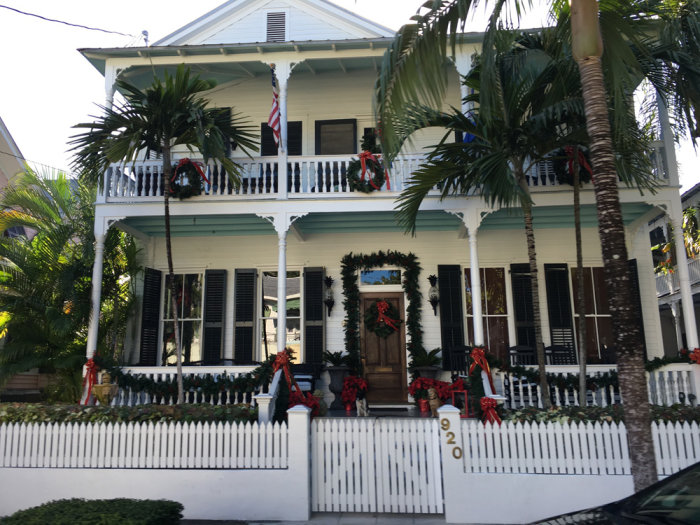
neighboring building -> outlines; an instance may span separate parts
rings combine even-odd
[[[687,326],[683,319],[683,310],[681,292],[680,271],[675,267],[667,273],[659,272],[655,276],[665,354],[669,356],[676,356],[680,348],[688,348]],[[696,322],[695,328],[697,337],[697,327],[700,322],[700,258],[696,257],[689,260],[687,265],[689,284],[693,300],[694,315]],[[649,223],[650,238],[652,246],[668,242],[671,237],[670,222],[668,216],[664,214],[657,217]],[[683,211],[693,207],[696,211],[696,219],[700,219],[700,182],[682,195],[681,199]],[[663,259],[667,258],[671,254],[664,254]]]
[[[418,216],[416,237],[405,235],[395,222],[396,199],[423,157],[423,148],[442,138],[442,130],[424,130],[390,168],[390,185],[368,194],[351,191],[347,180],[347,164],[358,155],[361,137],[373,128],[372,93],[382,56],[394,37],[392,31],[323,0],[231,0],[149,47],[80,50],[112,85],[118,75],[145,87],[153,76],[185,62],[199,75],[219,81],[208,97],[216,107],[234,107],[260,126],[263,150],[253,160],[232,152],[245,169],[241,188],[234,190],[212,165],[205,194],[181,202],[171,201],[174,263],[183,299],[181,317],[186,365],[248,365],[285,346],[296,348],[299,361],[319,365],[323,350],[344,351],[344,310],[340,274],[342,257],[390,250],[415,255],[420,266],[422,329],[425,349],[442,348],[445,368],[450,369],[450,350],[463,344],[484,343],[501,359],[510,359],[510,348],[533,346],[532,301],[522,214],[518,209],[490,209],[479,196],[451,197],[441,201],[437,192],[425,200]],[[124,351],[128,364],[156,367],[169,360],[172,320],[165,294],[166,261],[159,161],[146,160],[136,165],[115,165],[104,175],[96,205],[97,248],[109,226],[121,228],[139,238],[146,264],[138,334]],[[545,344],[566,348],[552,364],[575,364],[575,281],[571,277],[576,258],[574,239],[571,189],[546,173],[532,173],[530,184],[535,203],[534,220],[539,265],[541,314]],[[674,171],[658,169],[659,192],[641,197],[637,190],[619,187],[632,267],[638,277],[640,318],[649,357],[664,355],[651,254],[647,242],[647,224],[668,203],[678,199],[678,181]],[[589,183],[582,191],[583,232],[589,363],[614,363],[613,339],[603,275],[593,190]],[[369,336],[362,328],[363,355],[373,402],[406,402],[408,377],[405,330],[384,340]],[[363,314],[381,298],[394,305],[404,321],[409,299],[401,289],[407,270],[400,257],[357,272]],[[466,35],[459,46],[447,102],[457,107],[461,103],[459,73],[467,72],[480,35]],[[267,122],[271,104],[270,64],[275,64],[280,93],[283,148],[276,148]],[[428,300],[429,275],[438,275],[439,305],[435,314]],[[329,315],[324,305],[324,276],[332,276],[335,305]],[[471,307],[471,290],[482,297],[482,309]],[[87,355],[92,356],[96,333],[94,324]],[[94,275],[102,275],[99,257]],[[111,102],[114,88],[108,87],[107,98]],[[525,363],[527,354],[512,356]],[[189,156],[180,150],[175,159]]]

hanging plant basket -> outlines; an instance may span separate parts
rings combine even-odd
[[[208,181],[200,164],[185,157],[173,169],[173,175],[170,182],[170,190],[171,196],[183,200],[191,197],[200,195],[204,189],[204,183]]]

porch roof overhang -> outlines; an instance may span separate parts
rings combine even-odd
[[[318,234],[343,234],[381,232],[404,233],[404,228],[397,223],[394,211],[359,211],[355,212],[338,212],[310,213],[293,222],[293,227],[302,237]],[[180,215],[171,217],[171,233],[173,237],[247,236],[276,234],[274,227],[268,220],[253,214],[222,215]],[[460,232],[463,227],[462,220],[456,215],[439,210],[421,210],[417,217],[416,232]],[[533,221],[535,228],[574,228],[572,206],[542,206],[533,208]],[[481,223],[480,230],[523,230],[523,216],[520,208],[506,208],[494,212],[486,216]],[[164,221],[162,216],[127,217],[120,221],[125,230],[151,237],[165,237]],[[645,203],[622,203],[624,224],[628,225],[650,211],[654,207]],[[583,228],[597,228],[596,205],[582,205],[581,215]]]

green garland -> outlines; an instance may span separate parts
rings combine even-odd
[[[369,255],[355,254],[350,253],[344,256],[341,262],[341,270],[344,299],[343,304],[346,312],[345,323],[345,348],[349,358],[350,366],[357,372],[361,372],[360,343],[360,295],[357,277],[357,270],[368,270],[386,265],[397,266],[404,268],[403,288],[408,301],[406,323],[408,337],[407,348],[409,357],[413,357],[415,351],[422,349],[421,306],[422,295],[419,290],[418,281],[421,269],[416,256],[412,253],[404,254],[393,251],[380,251]]]
[[[177,173],[172,180],[170,184],[172,197],[177,198],[181,200],[200,195],[204,188],[204,182],[195,165],[191,162],[179,166],[179,170],[175,165],[173,168],[173,174],[177,168]],[[188,183],[183,184],[184,180]]]
[[[396,329],[383,322],[378,324],[379,313],[377,305],[379,301],[375,301],[367,310],[364,317],[365,327],[377,335],[382,338],[386,338],[396,332],[397,332],[402,322],[400,313],[397,310],[390,302],[386,301],[389,307],[385,315],[395,323]]]
[[[375,161],[370,158],[366,159],[366,168],[370,175],[363,180],[361,177],[361,160],[351,160],[348,165],[347,172],[347,180],[352,191],[358,191],[364,193],[370,193],[382,187],[386,180],[385,169],[381,161]]]

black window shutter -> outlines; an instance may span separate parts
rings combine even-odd
[[[574,348],[574,342],[572,318],[568,276],[568,269],[566,264],[545,264],[545,276],[548,311],[551,339],[551,345],[562,346],[572,349]]]
[[[646,344],[644,328],[641,298],[638,274],[637,262],[635,258],[628,261],[630,272],[631,282],[631,286],[633,297],[633,303],[636,310],[636,317],[639,323],[639,328],[644,349],[644,355],[646,355]]]
[[[456,346],[461,346],[465,345],[462,299],[462,293],[461,270],[459,265],[438,265],[438,286],[440,298],[440,312],[441,342],[443,365],[444,370],[451,370],[451,349]]]
[[[324,346],[324,305],[323,300],[324,280],[324,272],[323,268],[304,268],[304,318],[305,362],[312,364],[320,364],[324,361],[322,357]]]
[[[256,273],[256,269],[235,269],[234,297],[234,360],[236,364],[249,364],[253,362],[254,335]]]
[[[511,264],[511,277],[516,329],[517,339],[517,345],[528,346],[535,349],[534,323],[532,297],[532,290],[529,264]]]
[[[288,155],[297,156],[302,155],[302,121],[293,121],[287,123],[287,135]],[[274,140],[274,136],[271,127],[266,123],[261,123],[261,156],[276,156],[278,153],[278,148]]]
[[[161,290],[162,282],[162,272],[150,268],[146,268],[144,278],[144,287],[142,303],[142,317],[139,364],[146,366],[155,366],[157,363],[158,339],[160,315]]]
[[[203,332],[203,365],[214,365],[219,364],[222,356],[224,332],[226,289],[226,270],[206,270],[205,277]]]

